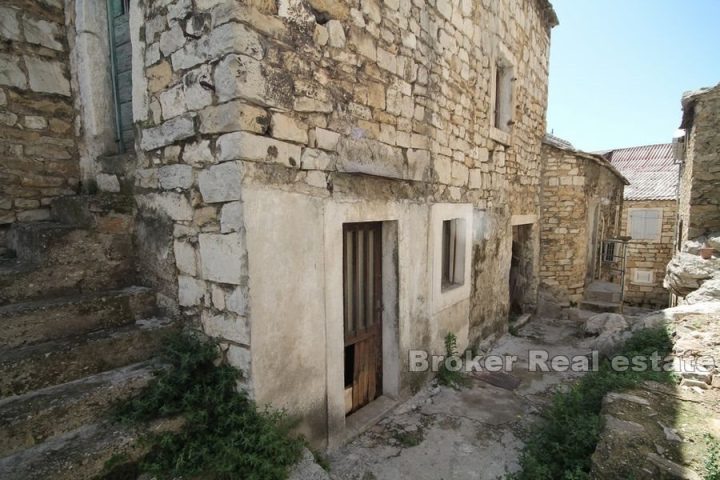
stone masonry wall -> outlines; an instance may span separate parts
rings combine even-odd
[[[132,0],[130,14],[133,56],[134,117],[138,127],[138,166],[134,182],[140,211],[139,232],[165,232],[165,237],[154,235],[146,271],[155,276],[155,286],[189,318],[198,319],[207,333],[220,338],[232,363],[254,376],[250,360],[252,312],[248,311],[248,264],[254,260],[246,245],[244,190],[262,188],[304,195],[313,205],[352,202],[470,203],[484,211],[485,230],[475,236],[469,332],[474,341],[507,329],[510,215],[539,213],[540,143],[545,127],[549,31],[555,19],[546,2],[533,0],[492,2],[383,0],[301,1],[157,0],[144,2]],[[513,62],[513,122],[508,133],[491,127],[493,67],[498,58]],[[321,403],[309,405],[308,394],[294,406],[304,415],[318,416],[308,435],[316,437],[327,425]],[[293,240],[280,235],[281,228],[267,224],[267,239],[281,249]],[[434,339],[427,332],[417,335],[426,344]],[[425,285],[412,285],[422,300]],[[304,322],[301,309],[295,322]]]
[[[5,0],[0,7],[0,158],[0,247],[4,242],[2,226],[17,222],[43,220],[49,218],[49,203],[55,197],[74,193],[78,187],[79,175],[76,143],[73,137],[73,124],[74,116],[68,68],[68,50],[64,32],[63,2],[59,0]]]
[[[541,225],[541,253],[540,278],[544,288],[562,302],[578,302],[583,298],[593,254],[591,250],[592,232],[591,205],[599,207],[599,229],[597,242],[616,236],[620,209],[623,203],[624,180],[608,168],[601,165],[602,161],[584,153],[543,144],[542,148],[543,164],[543,196]]]
[[[628,220],[628,209],[637,208],[661,208],[663,211],[661,237],[659,241],[631,240],[628,244],[625,289],[625,302],[632,305],[655,308],[665,308],[668,304],[668,291],[662,286],[666,267],[673,256],[674,241],[676,224],[677,204],[675,200],[636,201],[624,200],[621,231],[629,237]],[[634,283],[632,277],[634,269],[650,270],[654,271],[654,281],[652,285]]]
[[[695,94],[688,100],[684,100],[685,117],[689,120],[689,125],[685,125],[687,142],[686,157],[682,166],[680,183],[679,210],[680,218],[683,222],[683,242],[711,232],[720,230],[720,197],[717,193],[717,187],[720,181],[720,85],[704,92]]]

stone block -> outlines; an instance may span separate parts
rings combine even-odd
[[[346,38],[345,33],[342,24],[337,20],[330,20],[326,25],[329,37],[328,43],[331,47],[338,48],[345,48]]]
[[[160,37],[159,46],[160,50],[164,56],[168,56],[184,46],[186,39],[183,31],[178,22],[171,22],[170,29],[163,32]]]
[[[217,141],[218,151],[218,158],[220,162],[231,160],[245,160],[278,163],[287,166],[298,166],[301,158],[301,147],[274,139],[260,136],[245,132],[236,132],[221,136]]]
[[[171,119],[158,126],[142,130],[141,148],[146,151],[153,150],[193,136],[195,133],[194,118],[189,114],[185,114]]]
[[[178,276],[178,301],[179,305],[188,307],[191,306],[202,305],[206,289],[205,282],[189,276],[182,276]]]
[[[47,48],[59,51],[64,51],[64,46],[62,42],[57,39],[61,37],[61,30],[59,25],[45,20],[32,18],[25,16],[23,19],[23,31],[26,42],[33,44],[40,45]]]
[[[235,100],[220,105],[212,106],[205,108],[199,112],[200,124],[200,131],[203,133],[223,133],[243,130],[258,133],[264,133],[267,129],[269,121],[267,112],[264,109]]]
[[[407,151],[408,173],[407,178],[416,181],[422,181],[427,180],[428,170],[431,164],[431,159],[430,152],[426,150],[416,150],[410,149]]]
[[[145,70],[148,83],[148,88],[151,93],[157,92],[165,88],[169,84],[172,79],[172,69],[170,65],[167,61],[163,61]]]
[[[237,98],[241,98],[264,105],[269,105],[266,101],[266,82],[261,63],[253,58],[241,55],[228,55],[215,67],[214,78],[217,96],[220,102]]]
[[[321,149],[331,151],[337,151],[338,143],[340,139],[340,134],[326,129],[320,128],[316,128],[314,132],[314,146]]]
[[[392,73],[395,74],[397,70],[397,62],[396,55],[382,48],[378,47],[377,50],[377,62],[379,67]]]
[[[176,266],[181,273],[191,276],[195,276],[197,273],[197,261],[195,248],[190,243],[185,241],[175,240],[173,246]]]
[[[247,298],[244,289],[241,287],[236,287],[230,294],[226,296],[226,309],[239,315],[246,315],[247,309]]]
[[[294,99],[293,109],[299,112],[314,112],[329,113],[334,110],[333,103],[331,102],[308,97],[298,97]]]
[[[189,43],[182,49],[172,54],[172,62],[174,70],[179,70],[191,68],[199,64],[213,60],[229,53],[237,54],[258,60],[262,60],[264,56],[264,50],[258,34],[254,31],[239,23],[227,23],[217,27],[208,34],[197,40]]]
[[[243,218],[243,204],[239,201],[235,201],[223,205],[220,216],[221,232],[223,233],[227,233],[241,230],[244,224]]]
[[[173,192],[164,192],[162,193],[153,193],[137,196],[138,205],[143,209],[153,210],[161,213],[176,221],[188,221],[193,219],[193,210],[187,198],[181,194]]]
[[[213,314],[205,310],[201,316],[201,320],[204,332],[211,337],[229,340],[233,342],[242,344],[249,345],[250,341],[249,325],[246,318],[227,312],[219,314]]]
[[[337,170],[342,172],[361,173],[383,177],[403,179],[407,177],[404,157],[401,149],[387,145],[377,141],[365,139],[350,139],[342,138],[339,143],[338,150],[339,154],[337,164]]]
[[[180,189],[187,189],[191,187],[193,183],[193,171],[192,166],[180,164],[174,164],[161,167],[158,172],[158,178],[160,186],[165,190]]]
[[[63,63],[58,61],[48,60],[38,57],[25,55],[24,59],[28,74],[29,86],[32,91],[43,93],[52,93],[66,96],[70,96],[70,82]]]
[[[110,192],[115,193],[120,192],[120,185],[117,176],[112,174],[101,173],[97,174],[95,178],[98,189],[103,192]]]
[[[308,143],[307,127],[303,125],[292,117],[280,113],[276,113],[272,115],[271,126],[271,131],[274,138],[291,141],[304,144]]]
[[[163,119],[167,120],[182,114],[186,112],[185,93],[182,85],[178,85],[163,92],[159,95],[159,99],[162,109]]]
[[[209,140],[202,140],[198,142],[190,143],[185,145],[182,156],[184,162],[194,166],[203,166],[209,164],[215,163],[215,158],[210,148],[210,144]]]
[[[221,234],[207,233],[198,235],[200,250],[200,260],[202,267],[202,275],[204,279],[221,283],[240,285],[244,280],[247,274],[247,267],[245,259],[245,246],[240,233]]]
[[[20,32],[20,26],[17,17],[18,10],[11,7],[0,6],[0,37],[11,40],[17,41],[21,39]],[[2,64],[2,60],[0,57],[0,64]]]
[[[36,209],[23,211],[17,213],[17,220],[20,222],[30,222],[45,221],[50,219],[50,209],[44,208]]]
[[[243,174],[243,170],[241,162],[229,162],[219,165],[214,165],[202,171],[199,175],[198,183],[201,194],[205,203],[213,203],[233,201],[241,199],[241,186]]]
[[[330,154],[322,150],[309,148],[305,148],[302,152],[300,167],[303,169],[312,170],[335,170],[336,157],[334,154]]]

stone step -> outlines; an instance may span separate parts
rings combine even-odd
[[[111,233],[119,228],[128,227],[131,223],[135,205],[132,196],[109,193],[101,193],[92,195],[78,195],[59,197],[51,202],[51,217],[54,221],[68,225],[95,228],[102,232]]]
[[[165,319],[150,319],[136,322],[135,324],[103,330],[89,334],[20,347],[0,350],[0,398],[23,394],[34,390],[64,383],[80,378],[149,359],[158,352],[165,334],[174,328],[173,323]]]
[[[35,222],[26,224],[16,223],[11,227],[8,237],[9,247],[14,250],[18,260],[26,263],[40,265],[64,265],[81,263],[91,261],[104,263],[131,259],[133,254],[132,237],[131,232],[123,231],[115,233],[106,233],[54,222]]]
[[[147,427],[132,428],[106,422],[87,424],[67,433],[52,438],[45,442],[0,459],[0,477],[4,480],[72,480],[97,478],[104,470],[106,462],[112,458],[122,457],[130,465],[145,453],[148,447],[138,440],[145,434],[179,430],[183,424],[180,419],[173,418],[158,421]],[[127,476],[118,476],[113,478],[136,478],[127,472]]]
[[[0,348],[10,348],[69,337],[108,328],[129,324],[141,319],[150,317],[156,313],[155,298],[152,290],[144,287],[128,287],[123,289],[88,293],[72,296],[51,298],[0,306]]]
[[[583,300],[579,306],[580,309],[600,313],[620,313],[620,303],[612,302],[606,302],[594,300]]]
[[[0,458],[34,446],[52,438],[76,429],[86,424],[94,423],[108,416],[112,408],[113,402],[129,397],[138,392],[153,378],[153,369],[158,368],[157,364],[144,362],[108,371],[63,384],[49,387],[0,400]]]
[[[38,265],[25,262],[15,259],[8,259],[0,260],[0,305],[27,301],[37,299],[73,295],[83,293],[122,288],[133,283],[137,275],[131,262],[124,260],[108,260],[101,262],[83,259],[82,250],[78,250],[75,254],[77,258],[77,263],[52,265]]]
[[[612,282],[602,281],[594,281],[586,287],[584,296],[586,300],[610,303],[619,303],[621,300],[621,289],[620,285]]]

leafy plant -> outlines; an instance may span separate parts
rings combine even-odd
[[[600,413],[603,397],[609,392],[630,388],[646,380],[669,382],[673,380],[673,375],[667,372],[646,371],[636,372],[629,369],[623,372],[613,370],[610,366],[610,361],[605,360],[597,371],[589,372],[566,392],[556,394],[550,406],[543,412],[541,420],[531,430],[520,460],[521,471],[507,477],[512,480],[583,480],[590,479],[591,457],[596,447],[602,426]],[[638,355],[649,356],[656,351],[662,358],[670,352],[672,344],[666,330],[641,330],[627,341],[619,355],[631,357]]]
[[[704,480],[720,480],[720,443],[711,434],[705,434],[704,437],[708,446],[708,453],[704,465],[706,471],[704,476]]]
[[[470,382],[468,378],[463,374],[462,369],[456,370],[447,369],[448,360],[450,359],[458,365],[462,364],[461,358],[459,356],[457,350],[457,337],[450,331],[445,338],[445,344],[446,354],[445,359],[441,364],[437,375],[438,381],[441,385],[448,386],[457,389],[469,386]]]
[[[180,431],[155,434],[144,439],[150,450],[140,462],[139,470],[161,478],[183,477],[190,478],[202,474],[203,478],[220,479],[244,478],[249,480],[286,479],[288,468],[299,460],[305,442],[291,433],[296,424],[284,412],[258,408],[245,394],[237,391],[237,383],[242,374],[233,367],[219,360],[219,351],[216,344],[189,333],[182,333],[168,338],[162,357],[170,367],[157,372],[156,377],[139,395],[118,405],[114,417],[119,421],[130,425],[166,417],[182,417],[185,421]]]

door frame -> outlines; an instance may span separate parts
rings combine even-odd
[[[401,298],[399,270],[403,254],[402,243],[410,241],[401,234],[409,229],[409,220],[400,205],[375,202],[360,203],[332,203],[326,206],[324,228],[325,250],[325,274],[326,366],[327,372],[326,379],[328,448],[334,448],[342,445],[346,437],[346,419],[351,417],[345,416],[344,357],[343,247],[343,223],[382,222],[382,248],[383,294],[384,306],[382,314],[382,398],[399,399],[402,362],[400,354],[401,322]],[[371,403],[364,408],[370,408]]]

